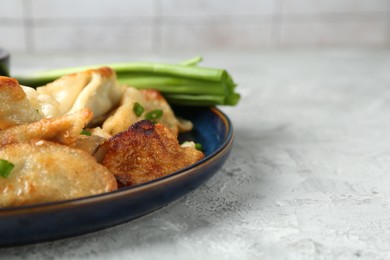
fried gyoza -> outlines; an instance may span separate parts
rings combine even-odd
[[[180,133],[190,131],[193,127],[192,122],[181,118],[176,118],[174,113],[170,106],[166,100],[159,91],[152,89],[140,90],[146,101],[146,111],[151,111],[156,109],[160,109],[164,112],[161,118],[157,119],[157,123],[158,122],[163,124],[172,130],[177,136],[179,132]]]
[[[117,189],[117,183],[114,176],[103,166],[97,163],[93,157],[83,151],[54,143],[41,140],[35,142],[11,144],[0,147],[0,158],[8,161],[15,165],[7,178],[0,178],[0,207],[7,207],[71,199],[103,193],[112,191]]]
[[[45,118],[33,123],[15,126],[0,131],[0,146],[5,144],[27,142],[34,139],[42,139],[68,145],[73,143],[79,136],[81,131],[93,116],[91,111],[87,109],[84,109],[75,113],[56,118]]]
[[[37,121],[41,119],[41,117],[37,110],[33,107],[27,98],[25,93],[21,87],[16,79],[0,76],[0,129],[4,129],[13,126]]]
[[[104,143],[98,150],[96,154],[98,161],[102,160],[102,164],[108,168],[115,176],[120,183],[125,186],[142,183],[167,175],[192,164],[203,158],[204,154],[194,148],[180,146],[175,135],[168,128],[161,124],[154,124],[150,121],[144,120],[136,123],[127,130],[116,135]]]
[[[165,125],[176,135],[180,132],[188,131],[192,129],[192,122],[177,119],[174,114],[171,108],[163,96],[156,90],[138,90],[132,87],[128,87],[124,93],[120,102],[119,106],[111,116],[107,118],[102,127],[102,130],[112,136],[128,129],[133,124],[138,121],[145,119],[147,113],[157,109],[163,112],[161,117],[155,120]],[[144,108],[142,115],[137,115],[133,110],[136,102]]]
[[[94,119],[102,117],[114,107],[119,101],[125,88],[117,83],[115,71],[107,67],[102,67],[97,69],[92,69],[63,76],[56,80],[44,86],[39,87],[35,90],[28,88],[25,89],[30,100],[33,103],[40,109],[44,117],[56,117],[75,112],[84,108],[90,109],[93,113]]]
[[[88,83],[79,94],[73,105],[67,113],[72,113],[81,109],[85,108],[89,108],[93,113],[95,119],[99,119],[111,110],[115,106],[117,105],[124,91],[124,87],[119,85],[117,82],[115,72],[111,68],[105,67],[101,67],[103,68],[93,70],[89,70],[84,72],[83,73],[90,77],[90,81]]]

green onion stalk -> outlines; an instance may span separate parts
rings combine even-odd
[[[106,66],[110,67],[116,72],[119,82],[140,89],[147,89],[152,88],[158,90],[164,95],[168,102],[172,104],[198,106],[228,105],[233,106],[237,104],[240,99],[240,95],[235,92],[236,86],[230,74],[225,69],[208,68],[197,66],[202,60],[201,56],[176,64],[170,64],[146,62],[120,63],[98,65],[45,71],[35,73],[26,75],[14,76],[22,85],[33,87],[37,87],[42,86],[64,75],[90,69]]]

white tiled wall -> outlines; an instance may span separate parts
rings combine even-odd
[[[70,52],[119,51],[142,51],[187,49],[188,50],[211,49],[228,49],[241,48],[250,49],[294,47],[337,47],[341,46],[362,47],[390,47],[390,0],[217,0],[81,0],[0,0],[0,46],[12,51],[37,53],[46,52]]]

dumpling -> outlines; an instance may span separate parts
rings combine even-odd
[[[176,134],[189,131],[194,127],[191,121],[181,118],[177,118],[169,104],[159,91],[152,89],[146,89],[141,91],[146,101],[146,111],[152,111],[156,109],[161,109],[163,113],[160,119],[156,121],[163,124],[172,130]]]
[[[0,146],[0,158],[14,164],[14,167],[6,178],[0,177],[0,207],[9,207],[64,200],[78,198],[113,191],[117,189],[117,183],[114,176],[103,166],[97,163],[93,157],[82,150],[76,149],[50,142],[41,140],[33,142],[12,144]]]
[[[177,136],[179,132],[183,132],[191,130],[193,126],[191,122],[185,120],[177,119],[174,113],[168,103],[159,91],[150,89],[146,90],[138,90],[132,87],[127,87],[121,99],[119,106],[112,115],[107,118],[103,124],[102,127],[103,132],[107,133],[112,136],[128,129],[133,124],[138,121],[145,119],[152,119],[147,117],[148,113],[153,113],[153,111],[160,111],[160,116],[152,120],[163,124],[171,130]],[[143,109],[143,112],[138,114],[133,110],[136,103]]]
[[[38,111],[33,106],[29,101],[25,93],[19,84],[17,80],[12,78],[0,76],[0,129],[5,129],[12,126],[28,123],[34,122],[40,120],[42,117]]]
[[[40,95],[48,96],[57,102],[57,113],[52,116],[60,116],[66,114],[72,107],[79,94],[83,89],[90,81],[90,74],[84,73],[75,73],[73,74],[65,75],[46,85],[41,87],[38,87],[36,91]]]
[[[58,113],[52,116],[58,116],[73,113],[82,109],[87,108],[91,110],[94,116],[94,119],[99,119],[111,110],[119,101],[124,91],[124,87],[123,87],[117,83],[115,71],[107,67],[103,67],[101,68],[88,70],[63,76],[60,78],[44,86],[37,88],[37,92],[42,95],[51,96],[58,104]]]
[[[117,83],[116,76],[115,72],[111,69],[107,67],[101,67],[103,68],[82,72],[90,77],[88,84],[82,89],[70,110],[66,113],[72,113],[81,109],[86,108],[90,109],[94,115],[94,119],[99,119],[111,110],[115,106],[119,103],[121,97],[125,89],[125,88]]]
[[[111,136],[121,132],[125,130],[134,123],[139,120],[141,120],[141,117],[139,117],[134,113],[133,108],[135,103],[139,103],[143,104],[146,103],[140,91],[132,87],[128,87],[125,91],[120,101],[119,107],[115,111],[112,115],[107,118],[104,122],[101,129],[98,128],[99,131],[107,134],[107,136]],[[103,135],[99,133],[95,134]]]
[[[184,147],[180,146],[176,137],[169,129],[162,124],[155,124],[147,120],[142,120],[132,125],[129,129],[114,136],[101,145],[94,155],[94,157],[111,171],[115,176],[121,185],[126,186],[138,184],[150,181],[167,175],[195,163],[203,158],[204,154],[193,147]]]
[[[20,125],[11,127],[0,131],[0,146],[12,143],[16,143],[27,142],[36,139],[42,139],[68,145],[73,144],[79,136],[81,131],[92,118],[92,112],[86,108],[75,113],[55,118],[45,118],[33,123]]]

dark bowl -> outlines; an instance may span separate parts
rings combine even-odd
[[[193,121],[195,127],[191,132],[180,136],[179,139],[186,140],[193,140],[202,144],[206,155],[204,159],[186,168],[159,179],[132,187],[122,188],[114,192],[78,199],[28,206],[0,209],[0,247],[6,247],[41,242],[79,235],[117,225],[131,220],[156,210],[181,197],[196,188],[216,173],[222,166],[226,160],[233,146],[233,130],[232,125],[228,117],[216,108],[200,108],[176,107],[174,109],[176,114]]]
[[[0,48],[0,76],[9,76],[10,74],[9,68],[10,64],[10,56],[8,52],[4,49]]]

